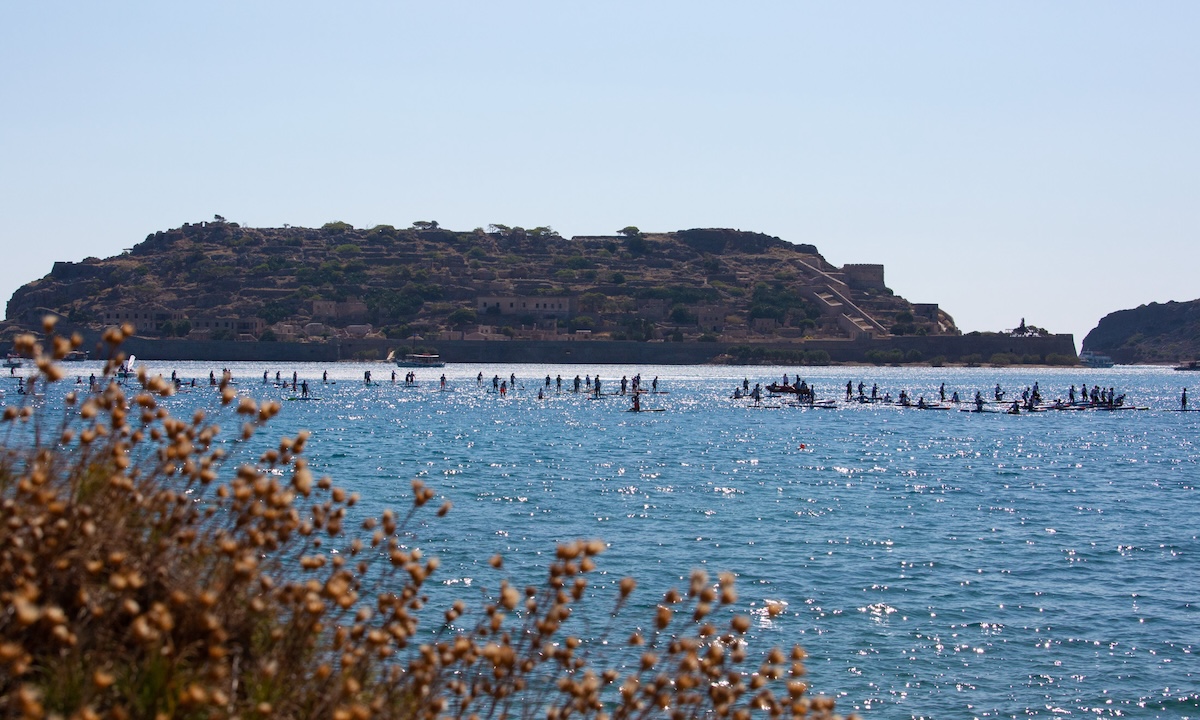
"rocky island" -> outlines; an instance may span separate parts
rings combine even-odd
[[[377,359],[421,345],[454,360],[515,359],[601,362],[653,358],[663,362],[746,361],[985,361],[1000,353],[1017,362],[1065,362],[1075,357],[1070,335],[1015,337],[1009,334],[961,334],[951,316],[934,303],[912,303],[886,287],[882,264],[831,265],[812,245],[791,243],[766,234],[728,229],[693,229],[650,234],[630,225],[613,235],[564,237],[549,227],[522,228],[498,225],[455,232],[429,220],[401,229],[386,224],[363,230],[339,221],[316,228],[247,228],[219,217],[155,233],[117,257],[55,263],[49,274],[20,288],[8,303],[4,332],[37,328],[46,314],[58,315],[63,326],[93,337],[112,324],[132,324],[144,358],[253,359]]]

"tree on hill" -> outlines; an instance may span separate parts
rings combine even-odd
[[[447,323],[453,327],[460,327],[475,323],[477,319],[477,315],[475,310],[470,308],[459,308],[451,313],[447,318]]]

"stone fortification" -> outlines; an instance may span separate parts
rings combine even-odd
[[[577,342],[541,341],[480,342],[458,340],[454,341],[421,342],[420,348],[438,353],[449,362],[495,363],[700,364],[716,362],[756,362],[755,357],[771,358],[770,352],[803,353],[810,359],[820,357],[819,363],[894,363],[926,364],[933,362],[989,364],[994,361],[1063,364],[1074,358],[1074,341],[1071,334],[1017,338],[999,334],[974,334],[962,336],[922,337],[896,337],[879,340],[819,340],[800,343],[764,343],[751,346],[726,343],[666,343],[619,341],[581,341]],[[330,362],[349,360],[383,360],[391,351],[401,356],[410,348],[390,340],[350,339],[319,343],[252,343],[224,341],[155,340],[134,337],[122,348],[149,362],[195,360],[215,361]],[[98,337],[90,337],[86,347],[96,349]],[[743,352],[749,348],[759,354]]]

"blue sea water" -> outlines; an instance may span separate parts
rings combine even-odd
[[[865,405],[809,410],[768,398],[762,407],[728,398],[743,378],[767,384],[799,369],[655,366],[450,365],[442,370],[418,370],[418,385],[393,384],[387,364],[229,364],[243,395],[287,400],[297,393],[262,381],[263,371],[309,379],[312,401],[284,401],[281,416],[255,440],[265,446],[304,427],[314,433],[306,453],[316,471],[361,494],[364,513],[408,506],[411,479],[421,477],[455,507],[446,518],[420,525],[416,543],[444,560],[435,578],[447,592],[469,596],[489,573],[486,558],[501,552],[508,572],[534,582],[559,542],[581,537],[605,539],[601,581],[632,575],[641,583],[632,613],[647,613],[667,586],[684,586],[692,568],[736,572],[742,608],[755,612],[754,645],[804,646],[812,689],[837,696],[840,712],[890,718],[1200,717],[1200,494],[1200,413],[1171,412],[1191,375],[1160,368],[1069,369],[987,368],[799,368],[821,397],[842,398],[847,380],[934,399],[940,382],[966,399],[999,383],[1012,394],[1038,381],[1046,398],[1064,397],[1070,383],[1110,386],[1147,411],[984,414]],[[605,392],[618,391],[620,376],[640,373],[646,385],[657,375],[661,394],[644,396],[643,407],[666,412],[628,414],[628,398],[568,393],[574,375],[603,376]],[[183,408],[216,406],[207,379],[212,363],[161,363],[152,371],[200,378],[200,387],[168,401]],[[491,391],[491,377],[517,376],[516,390],[503,397]],[[544,377],[562,374],[564,392],[543,387]],[[765,611],[767,601],[785,603],[785,611],[772,619]]]

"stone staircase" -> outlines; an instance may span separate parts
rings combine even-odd
[[[868,337],[886,336],[890,333],[882,325],[860,309],[832,284],[804,287],[800,291],[821,308],[823,315],[835,317],[839,327],[853,339]]]

